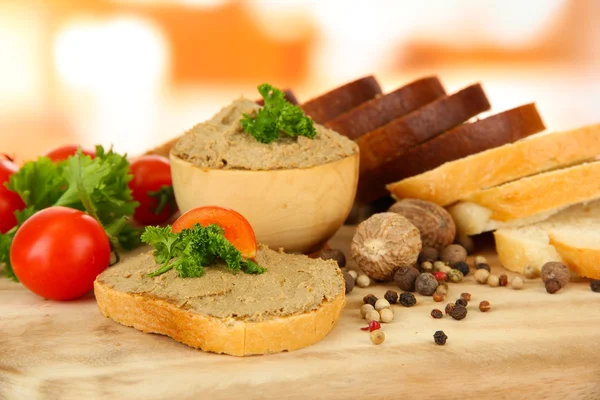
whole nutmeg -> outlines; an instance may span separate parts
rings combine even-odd
[[[394,275],[394,281],[399,288],[404,291],[411,292],[415,292],[415,287],[416,279],[419,277],[420,273],[416,268],[412,267],[400,267]]]
[[[346,263],[346,258],[344,254],[341,250],[337,249],[324,249],[326,250],[322,250],[319,254],[319,258],[326,260],[331,260],[329,259],[336,261],[339,267],[341,268],[345,267]]]
[[[415,283],[415,287],[418,293],[427,296],[431,296],[435,291],[438,286],[438,282],[436,278],[431,273],[427,273],[420,274]]]
[[[461,245],[453,244],[446,247],[441,251],[440,256],[440,260],[450,265],[453,265],[459,262],[463,262],[467,260],[467,252]]]
[[[384,281],[391,280],[398,269],[404,266],[411,266],[415,264],[422,247],[419,231],[410,221],[399,214],[389,212],[375,214],[359,224],[352,240],[351,249],[352,257],[362,271],[372,279]]]
[[[419,255],[418,260],[419,264],[421,264],[425,262],[429,262],[432,263],[438,260],[439,258],[439,252],[436,248],[430,247],[423,247]]]
[[[419,230],[423,247],[431,247],[440,250],[453,242],[456,235],[456,226],[450,214],[442,207],[434,203],[418,199],[402,199],[391,206],[388,211],[400,214],[407,218]]]
[[[345,282],[345,292],[346,294],[350,293],[353,289],[355,285],[355,280],[348,272],[344,272],[343,275]]]
[[[566,265],[560,262],[547,262],[542,266],[541,273],[542,280],[545,284],[548,280],[552,279],[557,280],[561,288],[563,288],[569,283],[571,274],[570,275],[570,271]]]

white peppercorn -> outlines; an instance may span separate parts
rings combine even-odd
[[[367,321],[368,322],[375,321],[379,322],[380,320],[380,313],[374,309],[366,313],[365,318]]]
[[[433,265],[433,271],[436,272],[441,270],[441,268],[446,266],[446,264],[442,261],[435,261]]]
[[[387,323],[391,322],[394,318],[394,312],[389,308],[384,308],[386,309],[382,309],[380,313],[381,322],[386,323]]]
[[[371,282],[369,277],[366,275],[362,274],[358,276],[356,280],[356,285],[362,288],[365,288],[369,286]]]
[[[433,270],[433,263],[429,261],[426,261],[421,264],[421,268],[423,272],[432,272]]]
[[[448,290],[447,286],[443,285],[439,285],[436,289],[435,293],[439,295],[445,296],[448,294]]]
[[[378,345],[384,342],[385,340],[385,334],[379,329],[375,330],[370,333],[370,338],[373,344]]]
[[[442,266],[439,270],[439,272],[443,272],[447,274],[448,274],[453,270],[450,266],[446,265]]]
[[[486,284],[491,273],[484,269],[478,269],[475,273],[475,278],[478,283],[482,284]]]
[[[487,284],[491,287],[495,287],[499,286],[499,277],[495,275],[491,275],[488,277]]]
[[[364,318],[365,318],[367,313],[370,311],[374,310],[374,309],[373,305],[369,304],[363,304],[360,309],[361,316]]]
[[[477,256],[476,256],[474,260],[475,264],[475,265],[482,264],[486,264],[488,263],[486,257],[479,255]]]
[[[523,288],[524,284],[523,279],[517,276],[515,276],[511,281],[511,288],[515,290],[519,290]]]
[[[540,275],[540,271],[536,268],[530,265],[527,265],[523,270],[523,274],[526,278],[530,279],[534,279],[539,277]]]
[[[375,310],[380,311],[386,308],[388,308],[390,307],[390,303],[385,298],[381,298],[376,301],[375,306],[374,305]]]
[[[349,272],[348,270],[348,274],[356,281],[357,277],[358,277],[358,273],[354,270],[350,270]]]

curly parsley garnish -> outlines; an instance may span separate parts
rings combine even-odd
[[[261,274],[267,270],[248,259],[244,259],[239,251],[225,238],[223,229],[214,223],[206,227],[197,224],[192,228],[183,230],[179,233],[172,232],[171,226],[163,227],[147,227],[141,237],[142,241],[154,247],[154,256],[157,263],[162,265],[156,270],[148,275],[153,276],[158,276],[174,268],[180,277],[199,277],[205,274],[205,267],[215,263],[219,259],[225,262],[227,268],[231,270],[234,274],[241,270],[249,274]]]
[[[243,130],[251,135],[258,141],[262,143],[270,143],[276,141],[280,136],[283,133],[295,138],[299,136],[303,136],[313,139],[317,133],[311,118],[305,115],[302,109],[298,106],[292,104],[286,100],[284,92],[265,83],[259,86],[258,89],[264,100],[264,107],[258,110],[254,118],[244,113],[241,123]]]

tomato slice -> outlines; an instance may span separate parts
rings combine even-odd
[[[224,229],[224,237],[233,244],[235,248],[241,252],[243,257],[254,259],[257,253],[257,244],[255,234],[252,227],[246,218],[239,213],[231,209],[217,206],[204,206],[189,210],[178,218],[172,226],[173,232],[180,232],[184,229],[191,229],[195,224],[199,224],[204,227],[214,223],[220,226]]]
[[[64,146],[58,147],[51,150],[44,155],[48,157],[54,162],[59,162],[67,159],[71,156],[76,154],[79,146],[73,145],[66,145]],[[87,155],[93,158],[95,157],[95,151],[88,150],[82,148],[82,154]]]

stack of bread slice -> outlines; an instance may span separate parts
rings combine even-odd
[[[600,205],[595,201],[600,199],[600,161],[595,160],[600,154],[600,124],[567,131],[541,134],[444,164],[428,172],[387,185],[394,198],[421,198],[447,207],[455,220],[459,233],[474,235],[494,230],[497,250],[503,265],[512,270],[519,271],[529,265],[539,268],[547,261],[562,260],[581,276],[600,278],[600,239],[600,234],[587,234],[600,226]]]

